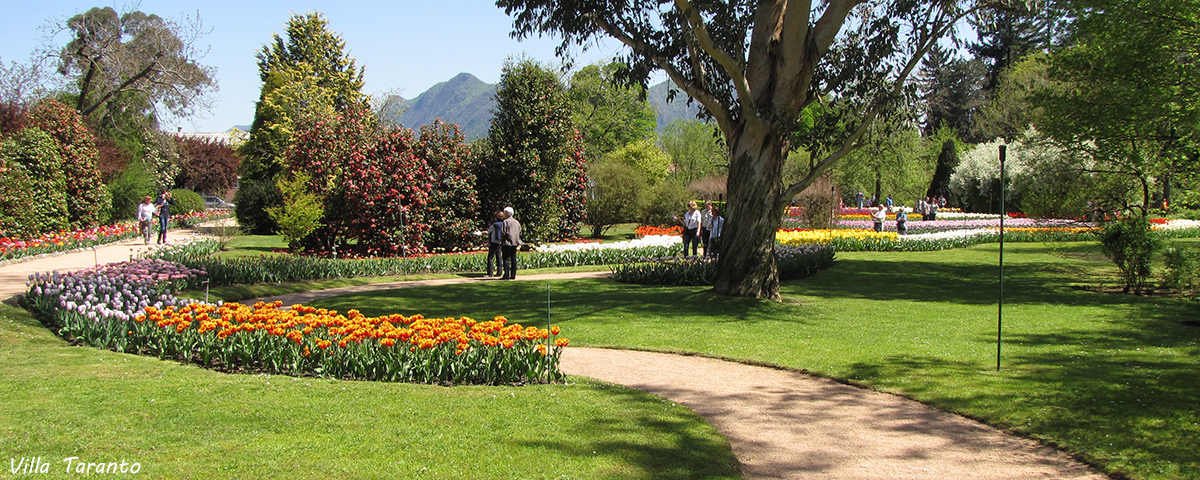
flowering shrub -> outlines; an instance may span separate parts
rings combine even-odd
[[[472,244],[477,205],[474,176],[467,161],[469,153],[457,126],[440,123],[422,128],[418,137],[412,130],[400,128],[374,129],[369,119],[370,113],[363,110],[350,110],[331,119],[321,120],[300,131],[288,153],[289,164],[294,170],[311,176],[311,189],[324,203],[323,227],[314,231],[305,242],[307,247],[318,250],[356,249],[363,254],[378,256],[400,255],[406,252],[425,252],[438,248],[461,248]]]
[[[70,228],[76,229],[94,226],[107,220],[107,204],[110,199],[102,181],[98,166],[99,156],[94,135],[87,129],[82,118],[76,110],[58,101],[46,99],[38,103],[30,112],[30,127],[39,129],[54,139],[58,154],[61,159],[61,174],[65,180],[65,197]]]
[[[354,309],[341,316],[338,312],[295,304],[290,311],[279,310],[280,303],[245,305],[233,303],[218,305],[183,301],[172,295],[170,289],[194,283],[205,273],[162,260],[135,260],[67,274],[31,275],[28,304],[65,338],[122,352],[153,355],[229,371],[260,371],[298,375],[319,375],[337,378],[434,383],[508,384],[559,380],[558,359],[569,340],[559,337],[559,327],[547,329],[510,324],[502,316],[482,323],[469,318],[424,319],[421,315],[366,317]]]

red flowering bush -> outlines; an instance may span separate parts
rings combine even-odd
[[[333,119],[320,121],[301,129],[288,153],[288,163],[293,170],[311,175],[313,192],[324,199],[325,211],[322,227],[313,232],[306,243],[318,251],[343,250],[354,244],[358,254],[388,256],[402,253],[464,248],[471,242],[475,212],[474,180],[467,163],[467,148],[457,127],[440,123],[423,129],[419,138],[412,130],[400,128],[379,128],[365,110],[351,110]]]
[[[75,229],[91,227],[107,221],[109,197],[103,185],[98,165],[99,156],[94,135],[87,129],[81,116],[72,108],[55,100],[43,100],[36,105],[29,114],[29,127],[36,128],[46,133],[55,140],[61,162],[61,171],[66,180],[65,188],[69,225]]]

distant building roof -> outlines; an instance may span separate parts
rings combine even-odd
[[[224,132],[177,132],[176,136],[180,138],[190,138],[214,142],[226,145],[236,145],[245,141],[248,137],[248,132],[242,131],[236,127]]]

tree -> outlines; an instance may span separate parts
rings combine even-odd
[[[975,7],[953,1],[924,3],[901,0],[878,3],[849,0],[818,2],[799,0],[767,0],[751,3],[701,2],[686,0],[652,3],[619,3],[596,1],[500,0],[496,3],[514,18],[514,35],[520,38],[549,31],[563,37],[560,54],[575,44],[586,44],[599,34],[613,37],[629,49],[618,61],[629,66],[618,77],[623,82],[644,85],[651,70],[664,70],[676,86],[698,102],[723,133],[729,147],[729,197],[726,242],[741,247],[727,251],[719,259],[715,290],[723,294],[779,299],[779,279],[775,262],[775,233],[782,220],[779,212],[800,192],[848,154],[881,109],[900,98],[908,78],[922,56]],[[801,181],[790,185],[781,185],[782,168],[803,110],[833,90],[859,107],[858,123],[838,149],[815,164]],[[853,29],[836,44],[839,34],[847,24]]]
[[[863,191],[882,201],[887,195],[892,195],[897,204],[923,196],[934,171],[934,157],[927,154],[927,149],[916,128],[891,121],[877,121],[860,140],[860,147],[848,155],[847,161],[834,169],[836,183],[848,190]]]
[[[620,223],[635,222],[641,218],[644,208],[644,199],[648,186],[647,180],[641,172],[614,160],[604,159],[589,165],[589,178],[592,183],[589,189],[586,206],[587,212],[587,224],[592,227],[591,238],[600,238],[607,229]]]
[[[78,89],[75,109],[86,117],[122,97],[135,97],[175,115],[186,116],[205,103],[206,95],[216,88],[212,68],[197,63],[203,55],[195,44],[204,31],[199,17],[184,17],[179,20],[171,20],[138,11],[118,13],[110,7],[97,7],[69,18],[58,30],[70,32],[71,41],[55,54],[59,62],[59,73],[73,78]]]
[[[1048,75],[1064,88],[1042,90],[1035,97],[1035,103],[1045,111],[1035,125],[1070,150],[1083,152],[1098,162],[1094,172],[1126,176],[1140,188],[1142,212],[1151,206],[1156,179],[1162,186],[1162,199],[1169,201],[1174,172],[1184,160],[1200,154],[1200,69],[1200,0],[1139,1],[1097,0],[1064,1],[1068,14],[1076,20],[1071,25],[1068,45],[1050,54]]]
[[[656,115],[649,103],[638,90],[620,85],[615,80],[616,72],[625,66],[619,63],[589,64],[571,77],[568,93],[572,108],[572,118],[582,134],[584,146],[589,158],[594,159],[636,141],[652,138],[656,130]]]
[[[243,228],[259,233],[269,233],[276,229],[275,223],[265,212],[283,201],[276,185],[286,168],[285,153],[293,140],[294,133],[308,123],[354,109],[368,108],[369,99],[363,93],[363,69],[356,66],[356,61],[346,53],[345,41],[337,34],[327,29],[328,22],[319,12],[303,15],[294,14],[287,23],[286,40],[278,34],[274,35],[272,44],[264,47],[257,54],[262,89],[248,140],[240,149],[243,159],[241,167],[241,183],[236,200],[236,214]]]
[[[1042,51],[1050,46],[1052,39],[1058,34],[1064,17],[1052,6],[1043,4],[1043,8],[1034,10],[1014,9],[1000,9],[982,10],[971,17],[970,22],[977,32],[978,41],[969,45],[969,51],[986,65],[986,81],[982,88],[987,92],[993,92],[997,89],[1004,74],[1028,55]]]
[[[670,158],[652,141],[648,139],[626,145],[606,155],[604,158],[638,171],[641,175],[652,186],[668,176],[670,164]]]
[[[695,180],[713,175],[724,175],[727,171],[727,150],[721,137],[719,129],[712,125],[695,119],[677,119],[668,124],[659,137],[659,142],[662,149],[670,158],[674,170],[673,175],[680,183],[687,184]]]
[[[986,73],[982,62],[978,59],[953,58],[948,51],[940,47],[935,47],[922,64],[922,70],[919,76],[922,86],[925,115],[922,132],[927,136],[932,135],[939,127],[946,126],[954,130],[957,136],[968,142],[973,142],[974,125],[978,110],[985,102],[983,87]]]
[[[553,71],[528,59],[516,60],[510,59],[505,65],[497,90],[494,116],[486,144],[490,147],[480,162],[476,173],[481,209],[492,210],[512,205],[522,225],[523,240],[532,243],[574,236],[578,231],[578,222],[584,221],[583,198],[587,184],[581,139],[574,126],[566,89]]]

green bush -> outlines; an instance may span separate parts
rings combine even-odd
[[[671,181],[663,181],[655,185],[648,190],[645,207],[640,223],[644,225],[651,225],[660,226],[677,224],[672,215],[680,216],[687,211],[687,203],[692,197],[685,187]]]
[[[1139,295],[1148,289],[1151,272],[1151,264],[1154,254],[1162,248],[1163,240],[1150,226],[1148,219],[1143,216],[1131,216],[1107,224],[1101,234],[1101,245],[1104,255],[1113,261],[1120,271],[1124,283],[1123,292],[1128,293],[1132,292]]]
[[[263,235],[273,234],[279,227],[270,216],[267,210],[270,206],[279,205],[283,203],[282,195],[276,185],[274,177],[268,179],[248,181],[243,179],[235,196],[235,214],[238,222],[244,231],[250,234]]]
[[[1200,251],[1184,248],[1170,247],[1165,250],[1164,255],[1166,272],[1164,276],[1163,286],[1183,294],[1194,295],[1200,290]]]
[[[176,204],[170,205],[169,210],[171,215],[185,214],[205,210],[204,202],[200,195],[190,190],[182,189],[174,189],[169,191]]]
[[[6,155],[0,154],[0,237],[15,237],[22,238],[31,236],[35,233],[28,227],[33,224],[32,211],[28,208],[26,199],[28,194],[32,189],[32,180],[22,165],[9,162]]]
[[[5,157],[0,163],[14,170],[23,170],[28,177],[27,189],[17,197],[22,208],[26,208],[28,212],[12,216],[14,221],[18,219],[24,225],[14,225],[14,233],[28,236],[53,231],[64,230],[69,227],[69,219],[66,186],[58,144],[50,135],[36,128],[26,128],[6,138],[0,145],[0,156]],[[10,186],[17,189],[24,182],[16,181]]]

